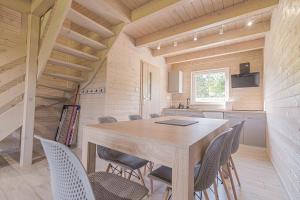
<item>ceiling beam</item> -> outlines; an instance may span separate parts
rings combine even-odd
[[[36,16],[40,16],[39,17],[43,15],[54,5],[55,1],[56,0],[33,0],[31,6],[31,13]]]
[[[77,3],[96,13],[100,12],[105,15],[111,18],[116,19],[117,19],[123,22],[128,23],[131,21],[131,13],[130,9],[125,6],[121,1],[115,0],[75,0]]]
[[[0,5],[1,5],[13,10],[24,13],[30,13],[31,9],[30,11],[31,1],[29,0],[2,0],[0,1]]]
[[[166,60],[167,64],[172,64],[186,62],[195,60],[199,60],[209,58],[231,54],[232,54],[249,51],[253,50],[262,49],[264,48],[264,39],[258,39],[254,40],[240,43],[223,46],[218,47],[204,50],[202,50],[190,53],[178,55],[177,56],[167,57]]]
[[[195,42],[192,37],[191,40],[182,42],[175,47],[173,45],[163,46],[158,50],[156,49],[152,49],[152,55],[155,56],[170,56],[170,55],[186,53],[190,51],[201,50],[201,49],[215,47],[219,45],[223,45],[223,46],[227,44],[241,42],[264,37],[266,32],[270,31],[270,21],[266,21],[255,24],[251,27],[244,27],[224,32],[223,36],[219,34],[214,34],[207,36],[198,38]]]
[[[182,4],[186,2],[188,0],[153,0],[131,11],[131,20],[132,22],[140,19],[153,14],[157,12],[167,8],[170,9],[176,6],[179,6],[179,4]]]
[[[265,12],[274,8],[274,6],[278,4],[278,0],[250,0],[252,1],[247,1],[243,3],[238,4],[234,6],[226,8],[198,18],[176,25],[166,28],[144,36],[135,39],[135,44],[139,47],[152,45],[163,41],[168,39],[168,40],[177,38],[185,34],[203,30],[218,26],[241,19],[246,18],[250,16]]]

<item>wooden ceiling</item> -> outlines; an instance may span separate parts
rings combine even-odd
[[[154,56],[161,56],[168,57],[216,47],[254,40],[264,37],[269,28],[271,15],[274,8],[278,4],[278,0],[177,0],[73,0],[72,8],[82,14],[107,28],[124,22],[126,25],[123,31],[134,41],[137,47],[148,47]],[[253,27],[248,27],[244,25],[250,20],[253,21]],[[12,6],[9,0],[4,0],[6,6]],[[224,35],[218,35],[222,26],[224,31]],[[72,26],[80,32],[80,27]],[[193,43],[195,35],[197,36],[197,41]],[[22,4],[16,8],[21,9]],[[156,49],[159,45],[160,49]]]
[[[168,9],[164,9],[163,12],[160,12],[155,15],[151,15],[128,25],[126,28],[126,31],[128,35],[134,38],[138,38],[165,28],[180,24],[189,21],[198,17],[206,15],[228,7],[233,6],[237,4],[246,1],[244,0],[185,0]]]
[[[140,7],[145,4],[151,1],[152,0],[120,0],[128,9],[133,10]]]

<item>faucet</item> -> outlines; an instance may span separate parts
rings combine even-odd
[[[189,109],[190,105],[190,98],[187,98],[186,101],[186,108]]]

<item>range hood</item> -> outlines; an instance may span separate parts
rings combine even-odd
[[[240,88],[255,87],[259,87],[260,79],[260,73],[258,72],[250,73],[250,64],[249,62],[247,63],[241,63],[240,66],[240,74],[232,75],[231,76],[231,87],[234,88]]]

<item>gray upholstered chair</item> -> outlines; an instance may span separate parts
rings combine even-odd
[[[221,179],[223,183],[224,189],[227,196],[227,199],[229,200],[231,199],[230,196],[227,185],[225,179],[225,177],[227,174],[228,171],[230,177],[231,183],[233,190],[235,198],[236,196],[236,192],[234,187],[234,183],[232,181],[231,171],[229,168],[229,160],[231,153],[231,151],[233,140],[235,136],[235,132],[237,127],[233,126],[235,127],[232,127],[231,131],[226,134],[224,145],[220,159],[220,163],[219,172]],[[217,186],[214,182],[214,188],[216,192],[216,194],[218,194],[217,190]],[[224,173],[224,167],[226,168]]]
[[[128,116],[129,120],[133,121],[134,120],[142,120],[143,119],[141,115],[130,115]]]
[[[115,160],[116,160],[121,156],[125,154],[118,151],[113,150],[99,145],[97,145],[97,153],[100,158],[109,162]],[[99,123],[114,123],[118,120],[110,116],[105,116],[103,117],[99,117],[98,119]],[[107,169],[107,173],[112,165],[110,164],[109,164]]]
[[[159,118],[161,116],[159,114],[153,113],[151,115],[150,113],[150,118]]]
[[[154,165],[154,163],[150,161],[144,166],[144,175],[146,174],[147,168],[148,168],[151,173]],[[141,115],[129,115],[128,117],[130,121],[141,120],[143,119]],[[151,190],[151,194],[153,191],[153,182],[151,178],[150,182]]]
[[[104,172],[91,173],[88,177],[81,163],[74,153],[64,145],[54,141],[52,141],[38,137],[35,137],[41,141],[44,150],[48,161],[51,177],[51,182],[53,197],[56,200],[81,200],[85,199],[94,200],[98,199],[101,200],[118,200],[131,199],[140,200],[148,194],[148,189],[140,184],[133,182],[122,177]]]
[[[200,112],[196,114],[192,114],[190,117],[196,117],[201,118],[205,118],[205,117],[204,113]]]
[[[239,148],[239,144],[240,138],[245,121],[241,121],[241,122],[235,125],[236,129],[235,134],[232,145],[230,158],[230,162],[235,175],[239,186],[241,186],[241,185],[237,171],[233,160],[231,155],[237,152]]]
[[[208,196],[206,190],[214,183],[218,173],[221,154],[222,152],[226,136],[231,133],[232,129],[228,129],[230,130],[224,132],[218,136],[210,143],[205,152],[200,164],[196,165],[194,169],[195,180],[194,189],[195,192],[203,192],[207,200]],[[150,173],[149,176],[150,178],[166,183],[168,186],[164,195],[164,199],[168,199],[169,193],[171,189],[172,183],[172,169],[166,166],[162,166]]]
[[[144,179],[140,170],[140,168],[141,168],[147,165],[148,161],[131,155],[114,150],[98,145],[97,146],[97,153],[100,158],[105,160],[109,162],[106,172],[110,172],[111,170],[114,174],[115,171],[120,172],[120,174],[125,174],[127,169],[129,172],[128,179],[130,180],[133,173],[137,178],[141,180],[141,182],[145,187],[145,184]],[[106,117],[102,117],[98,118],[99,123],[114,123],[118,121],[114,118],[110,116],[104,116]],[[122,168],[120,169],[122,170],[117,170],[118,167]],[[152,183],[151,185],[151,192],[152,190]],[[117,166],[113,166],[114,163]],[[137,170],[137,173],[133,172]]]

